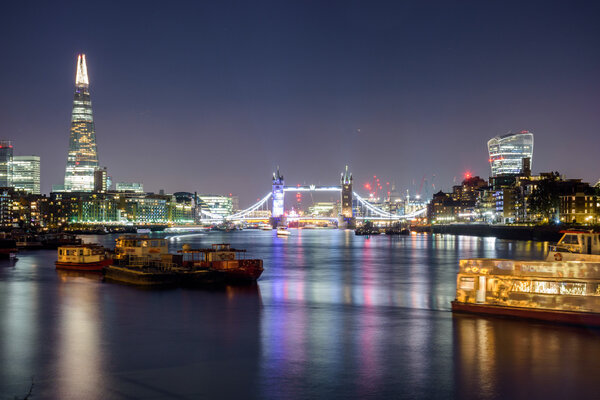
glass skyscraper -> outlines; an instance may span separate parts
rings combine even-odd
[[[77,62],[76,87],[75,91],[71,122],[69,148],[65,175],[64,186],[64,191],[93,191],[94,187],[94,172],[99,165],[98,161],[96,143],[95,132],[89,88],[89,84],[85,54],[79,54]]]
[[[40,157],[32,155],[30,156],[13,156],[12,168],[13,172],[12,183],[15,188],[34,194],[40,194]]]
[[[0,187],[12,187],[12,169],[13,151],[13,147],[10,141],[0,141]]]
[[[488,141],[489,162],[490,162],[492,177],[510,174],[519,174],[523,172],[523,160],[529,157],[529,168],[531,168],[533,151],[533,133],[525,130],[518,133],[494,137]]]

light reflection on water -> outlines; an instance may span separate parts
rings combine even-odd
[[[257,285],[209,290],[194,289],[146,290],[101,282],[98,275],[55,272],[55,253],[46,251],[22,253],[16,264],[0,264],[0,393],[8,398],[27,393],[31,376],[35,376],[35,394],[42,398],[196,398],[200,397],[239,398],[452,398],[535,398],[556,393],[573,396],[593,390],[600,360],[600,340],[597,333],[583,329],[477,317],[451,316],[449,302],[453,299],[458,258],[470,257],[543,258],[547,243],[501,241],[491,238],[419,235],[404,237],[357,237],[350,231],[291,230],[292,236],[278,239],[273,232],[253,231],[180,235],[170,238],[171,251],[188,242],[193,247],[207,247],[212,243],[227,242],[265,260],[265,272]],[[85,237],[111,246],[115,237]]]

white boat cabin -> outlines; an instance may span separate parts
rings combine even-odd
[[[546,261],[600,261],[600,233],[587,231],[563,231],[563,236],[556,245],[550,246],[550,250]]]

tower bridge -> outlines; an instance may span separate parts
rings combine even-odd
[[[341,211],[338,217],[319,218],[320,220],[337,221],[339,225],[352,227],[357,220],[371,220],[400,221],[413,219],[426,213],[426,208],[422,208],[412,212],[399,215],[383,209],[372,204],[352,190],[353,179],[352,174],[348,172],[347,165],[345,171],[341,173],[340,186],[320,186],[314,185],[292,186],[286,186],[283,176],[280,172],[278,167],[272,178],[272,190],[254,204],[249,207],[234,214],[224,217],[213,215],[203,210],[204,221],[210,222],[239,221],[251,221],[260,220],[253,213],[271,205],[271,214],[270,223],[275,226],[285,223],[285,192],[340,192]],[[359,207],[361,212],[358,216],[356,211]],[[310,219],[315,219],[315,217],[299,217]],[[353,207],[355,199],[357,207]]]

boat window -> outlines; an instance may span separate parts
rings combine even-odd
[[[59,251],[59,255],[63,255],[63,251],[61,248]]]
[[[531,282],[529,281],[515,280],[512,287],[512,291],[515,292],[530,293],[531,291]]]
[[[558,282],[546,281],[532,281],[532,290],[534,293],[549,294],[558,294],[559,292],[559,287]]]
[[[585,295],[586,293],[586,283],[578,282],[561,282],[560,287],[560,294],[567,295]]]
[[[578,244],[577,235],[567,235],[562,239],[561,243],[566,244]]]
[[[79,252],[79,255],[82,256],[83,254],[83,250],[82,248]]]
[[[474,277],[461,277],[460,282],[459,288],[463,290],[474,290]]]

